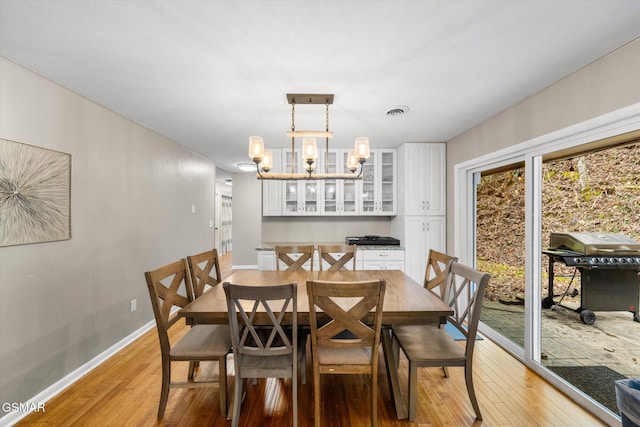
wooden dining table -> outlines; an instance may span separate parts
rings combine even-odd
[[[383,270],[297,271],[237,270],[223,281],[230,283],[251,286],[263,286],[279,284],[297,283],[297,325],[309,325],[309,308],[306,282],[313,279],[332,281],[363,281],[383,279],[387,282],[383,305],[383,332],[381,338],[390,390],[395,406],[398,419],[404,419],[408,416],[406,404],[401,397],[397,368],[391,337],[391,324],[439,324],[446,323],[447,316],[452,315],[452,310],[434,294],[428,291],[400,270]],[[188,324],[228,324],[227,305],[223,287],[217,284],[178,312],[178,316],[185,317]],[[268,322],[266,313],[259,311],[256,315],[256,323],[260,323],[261,316]],[[288,312],[283,323],[291,323],[292,317]]]

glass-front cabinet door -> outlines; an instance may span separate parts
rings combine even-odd
[[[380,190],[379,194],[380,200],[378,207],[380,213],[385,214],[396,214],[396,189],[397,185],[395,177],[397,176],[396,171],[397,164],[396,159],[396,150],[379,150]]]
[[[314,180],[292,180],[290,181],[284,181],[284,208],[283,215],[289,216],[308,215],[319,215],[320,189],[320,181]],[[296,173],[303,171],[302,162],[300,154],[296,149],[292,157],[291,149],[283,151],[282,163],[284,166],[284,172],[289,174],[292,170]]]
[[[341,205],[341,213],[344,215],[358,215],[357,190],[357,180],[342,180],[342,184],[340,193]],[[347,166],[348,149],[343,151],[341,151],[342,165],[342,173],[347,173],[351,174]]]
[[[301,215],[318,215],[319,211],[318,207],[319,191],[319,181],[299,181],[303,191],[304,197],[303,202],[300,208],[301,212]]]
[[[299,215],[299,209],[298,182],[296,181],[284,181],[285,192],[285,198],[284,215]]]
[[[377,215],[376,206],[377,188],[375,179],[376,175],[376,168],[377,154],[375,150],[371,150],[370,157],[363,166],[361,186],[361,200],[360,213],[363,215]]]
[[[322,180],[322,203],[321,214],[326,215],[357,215],[356,190],[356,180],[331,179]],[[329,150],[328,154],[323,149],[320,154],[319,173],[351,173],[346,166],[347,161],[348,150]]]
[[[377,150],[372,150],[369,158],[363,166],[363,178],[360,184],[361,192],[360,215],[395,215],[397,212],[397,185],[396,174],[397,164],[396,157],[397,151],[394,149],[379,149]]]

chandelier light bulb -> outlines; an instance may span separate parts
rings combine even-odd
[[[303,139],[303,143],[302,152],[303,157],[306,162],[313,161],[317,159],[318,152],[317,151],[316,139],[314,138],[308,137]]]
[[[263,138],[258,136],[251,136],[249,139],[249,156],[254,162],[258,163],[263,160],[265,154]]]
[[[355,147],[354,151],[359,161],[367,160],[370,156],[369,141],[367,137],[357,137],[355,140]]]
[[[265,149],[263,158],[260,164],[260,168],[261,167],[263,171],[268,172],[273,166],[273,158],[272,151],[270,150],[266,150]]]

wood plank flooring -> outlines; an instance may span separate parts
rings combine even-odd
[[[489,340],[485,339],[476,344],[474,372],[476,392],[484,420],[476,421],[465,388],[463,370],[450,368],[451,378],[443,378],[441,368],[420,368],[418,376],[419,388],[416,423],[396,419],[394,407],[391,401],[381,353],[378,404],[379,425],[383,427],[400,426],[600,426],[604,424]],[[54,398],[46,403],[46,412],[30,414],[16,426],[150,426],[229,426],[230,422],[219,414],[218,389],[171,389],[164,420],[156,420],[161,378],[160,354],[156,329],[150,331]],[[369,417],[367,381],[361,376],[323,376],[322,426],[365,426],[369,424]],[[291,424],[291,385],[289,380],[270,379],[258,381],[257,385],[247,384],[240,425],[278,427]],[[299,426],[313,427],[313,387],[310,380],[306,385],[299,384]],[[216,363],[202,362],[197,376],[214,377],[218,374]],[[188,363],[173,363],[173,376],[186,379]],[[406,393],[407,361],[402,359],[400,365],[401,386]],[[230,272],[230,255],[220,264],[225,278]],[[187,330],[185,326],[174,331],[172,338],[176,339]],[[228,373],[232,375],[233,365],[230,357]],[[230,376],[229,392],[231,396],[233,382]]]

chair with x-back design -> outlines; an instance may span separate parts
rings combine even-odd
[[[162,375],[161,392],[158,413],[158,420],[163,418],[168,398],[170,388],[187,387],[218,386],[219,390],[220,412],[224,417],[227,411],[226,402],[226,382],[227,370],[226,357],[230,350],[231,339],[228,325],[196,325],[188,330],[179,340],[172,342],[169,337],[169,329],[180,319],[172,309],[186,306],[193,298],[189,274],[186,260],[182,259],[157,269],[145,272],[145,276],[156,321],[160,344],[162,363]],[[219,365],[219,381],[193,381],[193,364],[200,361],[217,361]],[[187,382],[171,382],[171,372],[172,362],[186,361],[191,362]]]
[[[313,263],[314,247],[313,245],[293,246],[287,246],[279,245],[275,247],[276,257],[276,270],[280,272],[280,263],[282,262],[287,265],[286,271],[292,271],[305,270],[304,265],[308,261],[310,264],[309,271],[313,271]]]
[[[348,282],[335,282],[315,280],[307,281],[311,330],[311,341],[314,387],[314,406],[315,426],[320,427],[321,401],[321,387],[320,382],[321,374],[362,374],[370,376],[370,413],[372,426],[377,426],[377,374],[383,300],[387,282],[381,279],[374,281]],[[349,331],[349,338],[342,338],[344,331]]]
[[[323,271],[325,262],[329,265],[326,271],[344,270],[348,270],[348,266],[350,265],[352,270],[356,269],[356,245],[318,245],[319,261],[319,267],[320,271]]]
[[[200,297],[208,287],[212,287],[221,282],[221,271],[218,256],[217,249],[214,249],[190,256],[187,257],[190,272],[194,295],[195,298]]]
[[[223,287],[227,298],[228,314],[234,358],[235,376],[235,388],[232,418],[232,427],[238,427],[242,400],[244,379],[271,378],[290,378],[292,386],[293,425],[297,427],[297,366],[298,362],[297,323],[297,284],[265,286],[246,286],[224,282]],[[282,324],[286,311],[291,306],[291,328],[284,328]]]

